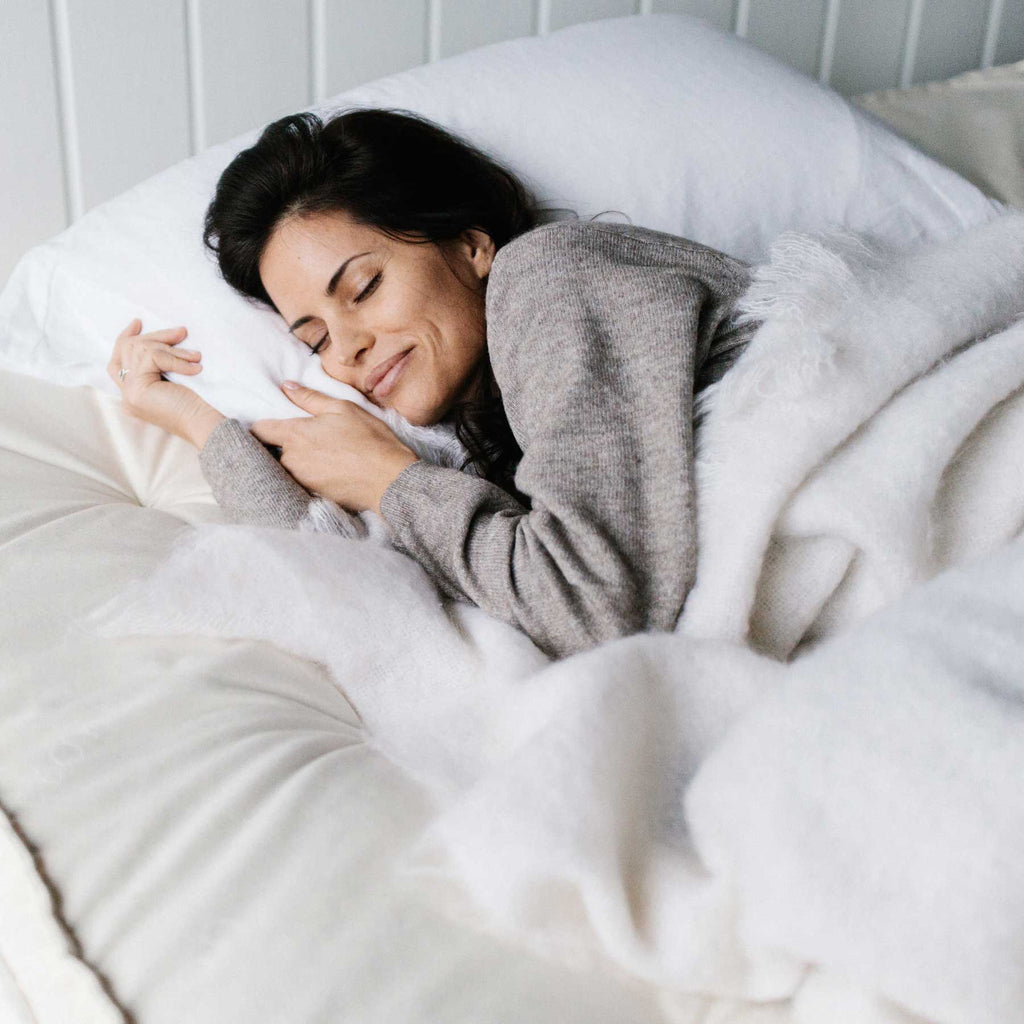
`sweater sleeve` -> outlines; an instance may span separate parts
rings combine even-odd
[[[696,353],[710,351],[715,333],[748,280],[746,265],[684,239],[623,225],[561,222],[530,231],[498,251],[487,287],[488,350],[510,423],[524,453],[515,476],[516,488],[531,501],[528,509],[490,482],[422,462],[410,464],[385,492],[380,508],[395,545],[418,560],[446,593],[466,599],[526,632],[549,656],[563,657],[617,636],[643,631],[673,629],[695,575],[696,533],[693,477],[693,384]]]
[[[199,454],[200,469],[210,485],[217,503],[225,510],[233,521],[241,524],[298,529],[305,523],[316,532],[331,532],[349,536],[360,536],[366,532],[360,521],[332,502],[312,495],[281,465],[260,440],[236,419],[226,417],[211,432]]]

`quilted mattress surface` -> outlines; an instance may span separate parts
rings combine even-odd
[[[429,805],[418,788],[362,740],[357,715],[323,669],[267,644],[199,637],[102,640],[77,623],[82,616],[160,563],[189,524],[222,519],[187,443],[122,413],[119,400],[88,387],[64,387],[10,372],[0,372],[0,652],[0,898],[0,1020],[38,1024],[133,1020],[141,1024],[369,1022],[502,1022],[624,1024],[645,1021],[781,1023],[793,1019],[786,1005],[753,1006],[660,993],[614,969],[585,973],[539,959],[438,911],[392,864],[425,823]]]

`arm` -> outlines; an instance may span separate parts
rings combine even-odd
[[[324,497],[313,497],[283,468],[256,437],[235,419],[227,419],[189,387],[165,379],[163,374],[172,371],[189,374],[201,373],[201,352],[179,348],[188,331],[183,326],[141,333],[142,321],[135,317],[117,338],[106,370],[121,390],[124,411],[188,440],[200,450],[199,463],[218,503],[230,513],[235,521],[252,525],[302,528],[351,536],[365,536],[364,523]]]
[[[360,520],[331,503],[324,507],[325,499],[316,499],[285,470],[264,445],[236,419],[222,418],[212,426],[198,427],[191,440],[200,447],[199,464],[218,504],[228,512],[233,521],[247,525],[298,528],[305,521],[319,532],[334,532],[349,536],[361,536],[366,532]]]
[[[408,466],[384,493],[380,508],[395,545],[418,560],[447,594],[467,599],[526,632],[544,651],[559,658],[608,639],[648,629],[672,630],[692,582],[695,568],[695,517],[692,472],[692,402],[695,352],[709,350],[712,336],[747,279],[745,265],[701,246],[669,244],[665,235],[609,231],[622,225],[556,224],[528,234],[499,251],[487,289],[489,350],[511,425],[525,452],[515,477],[517,488],[531,499],[529,510],[487,481],[421,462]]]
[[[410,465],[385,492],[380,507],[394,545],[418,560],[442,591],[450,597],[467,600],[520,629],[551,657],[563,657],[609,638],[646,628],[648,609],[640,593],[644,583],[620,551],[613,536],[603,536],[598,521],[564,508],[560,515],[540,506],[536,492],[530,511],[494,484],[452,469],[420,461]],[[517,474],[517,487],[524,484]]]

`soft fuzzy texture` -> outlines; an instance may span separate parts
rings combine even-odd
[[[1024,214],[1010,213],[944,244],[922,247],[907,253],[844,232],[821,238],[783,234],[742,301],[743,317],[764,322],[741,360],[702,400],[716,414],[708,416],[697,441],[699,547],[697,584],[687,601],[681,625],[689,635],[743,640],[747,636],[758,583],[774,529],[787,504],[809,503],[804,486],[810,475],[866,423],[888,436],[857,439],[853,449],[871,454],[856,476],[848,470],[849,452],[814,492],[846,483],[846,506],[857,506],[888,470],[892,482],[925,475],[931,482],[906,502],[890,494],[882,520],[899,511],[903,519],[893,534],[913,515],[926,517],[940,477],[974,426],[1021,383],[1020,343],[1009,339],[970,354],[971,374],[960,384],[962,361],[883,416],[883,428],[873,415],[910,383],[936,367],[957,348],[1004,326],[1024,310]],[[846,538],[842,523],[832,522],[817,533],[837,540]],[[942,410],[952,400],[964,410],[955,420],[946,420]],[[936,571],[918,551],[918,578]],[[907,540],[881,538],[883,551],[892,543],[905,550]]]
[[[614,962],[662,988],[752,1000],[793,999],[797,1021],[907,1022],[915,1012],[942,1024],[1010,1024],[1024,1009],[1024,875],[1020,868],[1024,807],[1018,781],[1024,772],[1024,541],[1016,540],[1024,513],[1024,323],[1007,326],[1024,308],[1024,215],[1010,215],[943,245],[901,254],[850,236],[783,238],[746,298],[746,310],[766,321],[715,395],[701,429],[698,584],[675,635],[632,636],[549,666],[524,637],[469,606],[443,605],[415,563],[372,542],[230,526],[202,526],[159,572],[94,617],[104,633],[195,632],[266,639],[326,664],[359,711],[374,745],[429,786],[438,812],[405,864],[426,892],[436,886],[445,910],[577,964]]]

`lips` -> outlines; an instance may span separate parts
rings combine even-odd
[[[365,379],[364,384],[367,393],[373,392],[389,373],[411,352],[411,348],[396,354],[373,368]],[[396,373],[388,382],[380,394],[375,395],[375,397],[383,397],[390,391],[397,377]]]

